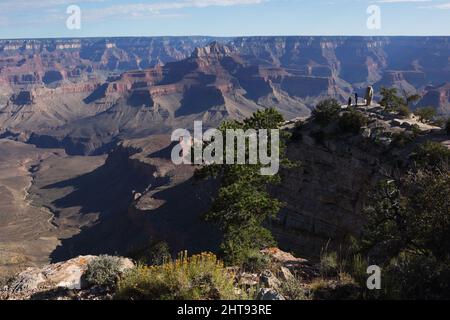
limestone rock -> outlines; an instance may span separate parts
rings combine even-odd
[[[256,300],[267,300],[265,301],[272,300],[286,300],[282,295],[275,291],[276,290],[270,289],[262,288],[259,292],[257,296]]]
[[[79,290],[83,288],[82,277],[87,268],[89,262],[96,258],[95,256],[81,256],[64,262],[48,265],[41,268],[29,268],[18,275],[7,290],[12,293],[18,293],[30,291],[49,290],[60,288],[74,290],[72,289]],[[129,259],[121,258],[121,267],[122,271],[133,267],[134,263]]]
[[[239,278],[239,283],[242,285],[250,287],[255,286],[259,284],[259,278],[257,274],[243,273],[242,273]]]
[[[279,280],[270,271],[267,270],[261,275],[260,280],[261,284],[266,287],[269,288],[277,288],[281,285],[280,280]]]
[[[280,269],[279,274],[279,278],[283,281],[288,281],[294,279],[294,276],[289,269],[283,266]]]

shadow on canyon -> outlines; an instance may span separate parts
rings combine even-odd
[[[55,223],[61,227],[60,221],[84,225],[79,233],[67,239],[61,239],[61,244],[51,254],[52,263],[62,261],[81,255],[117,254],[124,255],[141,248],[154,239],[167,242],[174,254],[185,249],[192,253],[217,250],[220,237],[219,231],[202,221],[201,215],[208,210],[207,185],[194,183],[192,179],[173,186],[169,178],[155,178],[151,167],[138,167],[125,155],[118,153],[110,156],[104,165],[91,172],[78,177],[45,186],[44,189],[62,189],[70,187],[72,192],[52,202],[55,213]],[[160,205],[150,209],[137,209],[133,206],[135,192],[142,193],[146,189],[155,192],[152,197]],[[97,219],[92,219],[91,214],[99,214]]]

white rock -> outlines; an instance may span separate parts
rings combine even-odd
[[[97,257],[94,256],[81,256],[64,262],[48,265],[41,268],[29,268],[18,275],[13,281],[9,288],[9,291],[15,293],[29,291],[35,291],[41,288],[45,288],[47,290],[59,288],[72,289],[78,290],[82,288],[82,276],[87,269],[88,263]],[[134,266],[133,262],[129,259],[125,258],[121,258],[121,272]]]
[[[282,295],[275,291],[276,290],[270,289],[262,288],[259,292],[257,296],[256,300],[286,300]]]

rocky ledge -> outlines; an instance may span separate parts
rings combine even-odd
[[[89,288],[83,277],[90,262],[98,257],[92,256],[79,256],[79,257],[63,262],[48,265],[40,268],[36,267],[29,268],[14,277],[6,287],[0,289],[0,300],[25,300],[32,299],[42,300],[105,299],[112,298],[108,290],[100,288]],[[120,258],[120,268],[122,272],[134,267],[134,263],[129,258]]]

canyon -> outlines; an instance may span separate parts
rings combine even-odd
[[[373,121],[364,133],[356,137],[345,136],[318,142],[309,134],[318,130],[307,120],[317,102],[326,97],[334,97],[344,105],[355,91],[362,97],[367,85],[373,85],[378,99],[381,86],[394,87],[402,94],[419,94],[421,98],[413,108],[434,106],[440,116],[450,116],[450,37],[251,37],[229,38],[195,37],[167,37],[163,38],[115,38],[0,40],[0,273],[6,274],[27,266],[66,260],[79,255],[110,253],[127,254],[152,239],[167,241],[174,252],[187,249],[191,252],[216,251],[221,234],[201,219],[210,204],[214,182],[198,182],[193,179],[194,166],[175,166],[170,160],[170,134],[175,127],[191,129],[195,120],[203,121],[205,129],[218,126],[225,119],[242,120],[261,108],[276,107],[287,120],[295,118],[307,126],[301,140],[291,141],[288,156],[305,164],[300,170],[282,172],[283,182],[273,193],[287,204],[278,217],[269,223],[282,248],[303,254],[316,255],[330,238],[342,239],[356,232],[362,223],[361,212],[369,188],[391,170],[393,161],[404,161],[407,151],[390,145],[380,131],[405,131],[406,124],[376,110],[365,110]],[[437,128],[423,128],[427,139],[446,140]],[[285,129],[295,132],[295,125]]]

